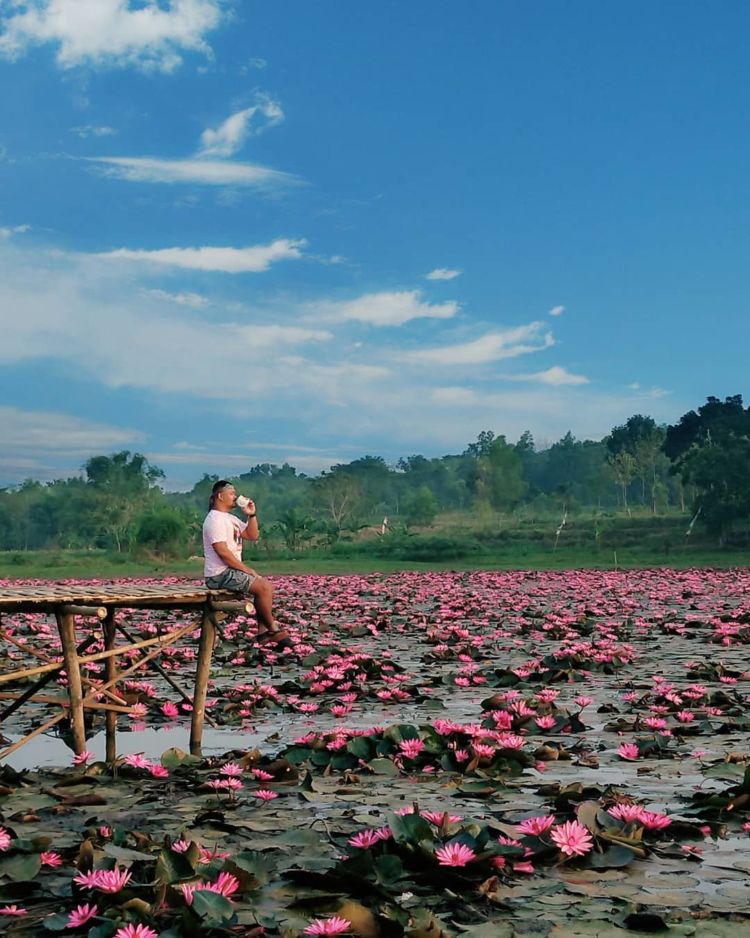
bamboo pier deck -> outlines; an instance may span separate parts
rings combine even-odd
[[[116,729],[118,713],[130,713],[130,709],[117,693],[117,684],[146,665],[154,666],[192,707],[190,743],[191,754],[200,754],[204,724],[208,682],[217,629],[217,613],[249,613],[253,607],[251,602],[238,601],[237,594],[186,585],[172,587],[126,583],[93,583],[76,585],[56,584],[0,586],[0,642],[18,647],[17,641],[2,628],[2,619],[20,613],[50,613],[55,615],[62,648],[62,661],[24,644],[23,649],[43,663],[33,667],[0,673],[0,684],[24,682],[36,676],[37,681],[21,693],[2,693],[2,698],[14,701],[0,715],[0,723],[23,704],[31,700],[62,670],[67,674],[68,696],[44,700],[60,704],[61,711],[0,753],[0,762],[28,741],[69,717],[75,753],[80,754],[86,749],[85,709],[105,710],[106,725],[106,758],[109,763],[116,760]],[[195,621],[148,639],[136,642],[116,619],[117,611],[123,609],[194,609],[199,613]],[[192,698],[162,670],[155,659],[168,647],[196,630],[200,630],[194,689]],[[76,632],[76,621],[87,618],[102,627],[104,650],[93,654],[85,653],[94,640],[90,630],[87,638],[80,644]],[[81,675],[81,666],[96,661],[105,661],[105,680],[96,685]],[[134,651],[145,652],[122,672],[117,671],[116,657]],[[118,633],[127,639],[126,643],[116,644]]]

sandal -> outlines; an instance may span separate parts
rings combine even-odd
[[[266,630],[256,636],[256,642],[260,644],[280,644],[290,641],[289,633],[283,630],[274,630],[272,631]]]

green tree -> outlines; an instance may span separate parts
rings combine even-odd
[[[694,485],[696,490],[695,509],[700,510],[701,519],[708,529],[719,536],[719,542],[723,545],[734,522],[746,520],[750,515],[750,407],[745,409],[741,395],[733,395],[722,401],[715,397],[709,397],[703,406],[684,415],[677,424],[667,428],[665,450],[672,463],[673,471],[678,472],[685,483]]]
[[[645,506],[648,492],[653,512],[656,512],[656,493],[657,483],[664,480],[668,466],[663,451],[666,434],[665,428],[657,425],[653,418],[638,414],[630,417],[624,425],[613,428],[606,441],[607,450],[613,456],[626,452],[634,459],[634,476],[641,481],[641,501]]]
[[[360,508],[360,502],[362,494],[362,486],[360,480],[350,475],[340,467],[334,467],[331,471],[322,473],[320,477],[312,481],[315,504],[319,512],[324,516],[329,517],[339,537],[344,528],[352,523]]]
[[[184,554],[188,535],[188,520],[180,511],[165,505],[142,515],[135,522],[137,544],[156,553],[172,557]]]
[[[635,458],[628,452],[624,450],[609,456],[607,461],[615,482],[620,488],[623,505],[630,515],[627,494],[629,486],[635,476],[636,468]]]
[[[418,489],[409,490],[403,498],[402,507],[402,514],[408,526],[413,525],[429,526],[434,522],[439,510],[439,505],[434,493],[424,484]]]
[[[501,435],[492,439],[482,453],[478,456],[475,489],[478,498],[489,503],[496,510],[505,510],[513,508],[521,501],[528,487],[523,478],[521,458],[513,446],[507,443],[505,437]]]
[[[296,551],[300,550],[304,542],[312,537],[314,519],[307,513],[297,508],[289,508],[279,516],[275,523],[276,528],[281,534],[287,548],[291,551]]]
[[[96,456],[89,459],[84,465],[90,497],[87,501],[87,507],[97,526],[114,544],[119,553],[132,542],[135,534],[135,518],[153,501],[156,494],[161,494],[156,488],[156,483],[165,476],[162,470],[150,464],[146,457],[140,454],[132,454],[128,451],[122,451],[109,456]]]

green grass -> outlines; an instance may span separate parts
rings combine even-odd
[[[566,569],[615,569],[614,550],[595,550],[578,547],[562,547],[554,551],[548,547],[523,547],[509,545],[505,549],[476,553],[443,561],[438,559],[419,561],[358,554],[329,556],[310,552],[291,559],[268,556],[246,557],[246,561],[264,574],[342,574],[389,573],[401,570],[447,570],[503,569],[557,570]],[[103,552],[38,552],[0,554],[0,578],[23,579],[83,579],[180,576],[200,579],[202,575],[201,559],[154,561],[111,556]],[[679,569],[690,567],[730,567],[750,565],[750,550],[673,549],[668,552],[630,548],[617,549],[617,567],[625,569],[656,566]]]

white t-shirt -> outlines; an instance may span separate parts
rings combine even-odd
[[[228,569],[227,565],[219,556],[214,549],[213,544],[225,541],[229,549],[238,560],[242,560],[242,540],[241,535],[247,525],[231,513],[214,510],[210,510],[204,521],[203,527],[204,573],[205,578],[218,575]]]

